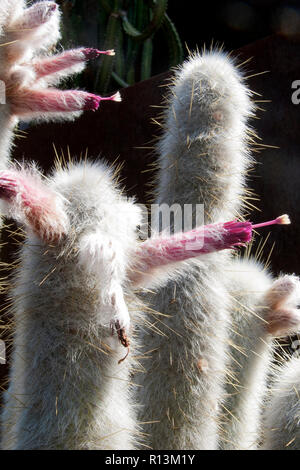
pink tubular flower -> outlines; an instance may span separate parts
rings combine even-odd
[[[0,171],[0,198],[7,202],[8,213],[27,224],[30,225],[31,229],[42,238],[45,242],[57,242],[64,234],[68,223],[66,215],[62,208],[62,201],[56,193],[46,186],[42,184],[41,180],[35,175],[27,171],[23,172],[12,170]]]
[[[97,110],[101,101],[122,101],[119,92],[109,97],[102,97],[94,94],[76,90],[70,90],[64,91],[48,88],[50,89],[32,90],[22,90],[22,96],[19,96],[19,92],[16,92],[11,98],[11,105],[13,113],[19,116],[23,116],[30,115],[34,113],[58,113],[73,112],[85,110]]]
[[[56,88],[61,80],[75,73],[80,73],[85,67],[88,60],[96,59],[101,55],[114,56],[114,50],[103,51],[91,48],[81,48],[65,51],[59,54],[52,54],[51,51],[60,37],[60,13],[58,5],[52,1],[45,0],[36,2],[26,9],[25,5],[15,11],[15,15],[9,15],[1,33],[1,61],[0,80],[5,83],[6,93],[6,106],[11,125],[15,125],[18,119],[28,120],[32,119],[51,120],[75,119],[84,110],[97,110],[101,100],[121,101],[119,93],[117,93],[110,97],[103,97],[77,90],[71,90],[63,91]]]
[[[203,226],[185,233],[179,233],[169,237],[163,237],[151,238],[142,243],[139,248],[138,261],[135,268],[140,271],[145,271],[169,264],[178,262],[202,255],[226,249],[233,249],[251,241],[252,235],[252,230],[258,228],[265,226],[279,224],[289,224],[290,222],[288,215],[283,215],[271,221],[255,225],[250,222],[244,222],[232,221],[224,223],[218,223]]]
[[[47,77],[47,76],[55,74],[60,74],[64,71],[68,69],[72,70],[74,68],[75,73],[77,71],[76,66],[80,66],[84,67],[87,60],[93,60],[98,58],[102,54],[111,56],[115,54],[113,50],[103,51],[99,51],[98,49],[88,48],[77,48],[79,49],[74,49],[63,52],[63,53],[44,58],[37,59],[34,64],[34,68],[37,78]]]

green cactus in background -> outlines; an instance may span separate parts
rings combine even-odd
[[[181,42],[175,27],[167,13],[167,0],[84,0],[60,0],[59,2],[62,8],[64,21],[63,45],[69,47],[83,44],[102,49],[116,49],[115,57],[102,57],[97,64],[89,67],[82,78],[78,79],[78,86],[86,85],[95,92],[105,93],[119,86],[125,87],[138,81],[148,79],[153,73],[153,60],[162,55],[161,48],[166,46],[166,66],[157,72],[161,72],[168,68],[176,65],[183,61],[183,50]],[[160,55],[154,53],[159,40]]]

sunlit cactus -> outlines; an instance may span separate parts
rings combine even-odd
[[[224,281],[225,272],[231,256],[229,251],[210,254],[198,261],[190,261],[186,267],[185,275],[177,282],[171,282],[154,295],[149,294],[151,309],[148,321],[156,325],[153,331],[143,331],[142,340],[145,352],[152,350],[151,357],[142,364],[146,372],[140,374],[140,400],[142,404],[140,420],[145,423],[145,432],[150,434],[149,445],[155,449],[217,449],[219,442],[219,416],[224,395],[231,304]],[[159,170],[155,190],[157,204],[193,204],[204,204],[205,222],[210,223],[220,223],[235,217],[240,210],[240,201],[245,180],[245,172],[251,161],[247,139],[248,120],[253,114],[254,108],[241,73],[230,58],[219,50],[192,55],[177,71],[171,85],[163,122],[163,132],[157,146]]]
[[[150,434],[149,445],[155,449],[252,449],[258,447],[262,429],[260,417],[267,385],[268,370],[272,361],[271,348],[272,337],[296,331],[300,328],[300,318],[294,296],[300,281],[292,276],[283,276],[276,280],[258,264],[246,260],[239,262],[229,252],[209,255],[187,263],[184,275],[160,289],[158,293],[147,295],[151,307],[148,320],[151,331],[142,330],[142,342],[146,355],[143,365],[144,371],[137,379],[142,387],[138,389],[141,406],[140,420],[145,423],[145,432]],[[163,131],[157,145],[158,167],[155,191],[155,203],[169,205],[204,204],[205,221],[216,224],[242,214],[246,171],[252,162],[249,134],[254,135],[248,121],[253,116],[255,105],[250,99],[251,93],[245,84],[241,68],[235,65],[234,61],[218,50],[193,55],[177,71],[171,83],[163,121]],[[245,222],[236,223],[235,228],[255,229],[274,224],[290,224],[286,215],[265,223],[255,225]]]
[[[176,31],[166,12],[167,1],[94,0],[96,30],[92,32],[89,46],[57,52],[52,50],[61,36],[60,27],[61,14],[55,1],[39,1],[27,8],[24,0],[3,0],[0,4],[0,80],[4,85],[5,99],[0,110],[0,213],[23,225],[26,239],[20,250],[20,257],[10,294],[10,306],[15,328],[9,387],[4,396],[1,443],[2,449],[79,449],[136,450],[145,446],[155,450],[262,449],[300,449],[299,357],[282,367],[272,367],[274,339],[300,330],[300,279],[295,275],[281,274],[276,280],[270,271],[256,260],[236,256],[236,250],[251,241],[254,230],[271,225],[289,225],[287,214],[260,224],[245,221],[244,202],[247,170],[252,166],[251,143],[255,135],[249,123],[256,111],[251,93],[246,84],[241,65],[220,50],[192,54],[176,71],[170,86],[162,121],[162,133],[156,147],[158,162],[155,196],[156,205],[191,205],[196,220],[196,204],[204,204],[204,223],[183,232],[170,223],[173,234],[159,233],[142,242],[138,235],[142,220],[141,208],[116,184],[114,171],[103,162],[57,163],[56,171],[44,177],[35,164],[17,165],[9,162],[15,126],[21,121],[74,119],[84,111],[96,111],[103,100],[121,101],[119,92],[106,97],[84,91],[57,89],[62,79],[84,70],[87,62],[96,59],[95,89],[105,91],[116,84],[126,86],[151,75],[154,36],[160,30],[167,33],[173,65],[180,61],[182,50]],[[61,0],[65,24],[73,34],[85,19],[84,2]]]
[[[267,404],[264,411],[264,426],[263,443],[262,448],[265,450],[300,450],[300,359],[296,355],[283,366],[276,368],[275,378],[270,391]]]

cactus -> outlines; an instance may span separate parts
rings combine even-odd
[[[4,171],[1,175],[1,195],[4,200],[4,209],[7,214],[23,222],[27,228],[28,238],[21,255],[22,266],[14,290],[14,309],[16,329],[11,377],[2,419],[3,429],[2,447],[6,449],[132,449],[135,445],[137,429],[133,406],[128,406],[129,384],[129,360],[118,364],[124,355],[118,335],[111,336],[110,320],[120,329],[124,327],[128,314],[121,287],[125,274],[124,266],[135,249],[136,226],[140,221],[139,208],[122,196],[111,181],[111,172],[102,165],[87,164],[57,171],[50,182],[42,181],[36,169]],[[108,215],[107,204],[117,206],[116,218],[109,213],[109,231],[114,223],[118,236],[123,216],[122,245],[118,247],[119,241],[110,235],[102,222]]]
[[[218,424],[219,410],[224,394],[225,371],[227,363],[227,341],[230,322],[230,302],[224,282],[224,274],[230,259],[230,252],[209,255],[198,262],[191,261],[184,277],[178,282],[171,282],[148,300],[153,313],[155,328],[160,330],[160,335],[150,331],[142,334],[142,342],[145,351],[152,351],[150,361],[144,363],[145,373],[140,375],[139,381],[141,385],[140,401],[143,405],[140,421],[153,423],[145,426],[145,432],[150,434],[149,445],[155,449],[217,449],[219,431]],[[235,216],[240,209],[240,198],[243,192],[244,174],[250,163],[250,159],[246,136],[248,119],[253,113],[253,106],[250,100],[250,93],[243,83],[241,74],[225,54],[216,51],[192,55],[176,73],[165,112],[163,134],[158,145],[158,158],[159,166],[155,203],[160,204],[193,204],[204,204],[206,221],[216,223]]]
[[[135,312],[140,308],[134,290],[164,284],[168,279],[179,275],[179,262],[202,254],[198,241],[203,228],[177,237],[151,239],[139,244],[136,229],[141,223],[141,212],[139,207],[122,195],[113,181],[112,172],[102,163],[94,164],[84,163],[57,170],[52,177],[43,180],[35,167],[18,169],[13,167],[0,172],[0,190],[3,214],[25,224],[28,239],[22,249],[20,267],[13,291],[13,311],[16,325],[10,386],[5,395],[4,411],[2,415],[2,449],[133,449],[139,446],[139,431],[135,415],[135,404],[130,384],[130,375],[132,367],[132,353],[125,361],[122,346],[129,347],[130,321],[135,320]],[[205,238],[210,250],[224,249],[248,240],[249,232],[238,232],[231,223],[229,229],[218,226],[205,228]]]
[[[273,338],[300,330],[299,278],[282,274],[277,280],[259,264],[247,259],[237,260],[232,255],[232,249],[250,241],[253,230],[265,225],[290,223],[286,215],[261,225],[231,219],[241,214],[246,172],[252,162],[247,134],[251,132],[248,122],[255,109],[239,68],[221,51],[192,55],[175,74],[164,116],[164,131],[157,147],[159,163],[156,197],[157,204],[204,204],[206,225],[185,233],[163,234],[139,243],[136,229],[141,223],[140,209],[119,190],[112,171],[103,163],[70,164],[66,169],[60,168],[45,180],[34,165],[17,167],[7,163],[13,139],[13,130],[19,119],[74,119],[84,110],[96,110],[102,100],[120,101],[119,93],[106,98],[78,90],[59,90],[54,87],[63,78],[84,69],[87,60],[113,54],[112,45],[124,43],[124,31],[128,38],[128,63],[120,54],[113,73],[111,58],[106,57],[97,79],[106,88],[112,75],[119,83],[135,79],[135,59],[141,51],[142,79],[150,74],[153,34],[162,26],[176,34],[166,16],[166,1],[134,2],[136,9],[126,14],[121,1],[102,0],[102,25],[108,16],[107,50],[79,48],[48,56],[48,50],[59,38],[59,13],[55,2],[42,1],[26,9],[22,0],[0,4],[1,78],[6,86],[7,103],[1,110],[1,149],[0,194],[2,213],[25,225],[27,237],[21,252],[21,261],[12,292],[12,308],[16,324],[11,375],[2,416],[2,449],[136,449],[145,443],[155,449],[257,449],[263,436],[263,449],[299,449],[299,359],[294,359],[280,370],[271,390],[263,422],[261,417],[272,360]],[[136,366],[133,352],[139,350],[139,342],[146,353],[143,373],[134,378],[144,387],[133,393],[131,379]],[[143,311],[151,313],[155,320],[144,318]],[[150,436],[146,443],[141,430]],[[143,430],[137,421],[146,423]],[[141,411],[137,418],[137,402]]]
[[[78,44],[78,42],[88,43],[92,46],[102,49],[116,49],[118,53],[114,62],[103,57],[98,67],[94,67],[93,74],[87,72],[84,78],[89,87],[93,84],[90,75],[97,75],[94,84],[94,91],[104,93],[116,86],[124,87],[133,84],[137,81],[149,78],[152,73],[153,56],[156,50],[154,39],[159,34],[162,40],[167,45],[169,58],[168,67],[174,66],[180,63],[183,57],[182,45],[175,27],[167,13],[167,0],[134,0],[130,2],[125,0],[93,0],[84,5],[79,1],[61,0],[64,16],[65,32],[63,40],[64,44]]]
[[[141,333],[145,351],[152,351],[150,365],[145,358],[144,371],[138,380],[141,385],[140,400],[143,405],[139,420],[153,423],[144,427],[150,435],[149,445],[155,449],[178,449],[255,448],[258,444],[261,431],[260,417],[271,359],[271,336],[297,331],[300,327],[300,318],[293,295],[299,283],[296,277],[284,276],[275,281],[264,269],[250,260],[237,261],[228,254],[214,254],[197,262],[189,261],[189,267],[179,282],[173,281],[148,298],[156,330]],[[247,119],[255,110],[250,101],[250,93],[243,83],[242,72],[220,51],[193,55],[177,72],[170,88],[170,96],[165,114],[163,134],[157,147],[159,164],[156,200],[157,204],[204,204],[206,219],[215,222],[241,212],[245,171],[251,162],[247,140]],[[252,226],[256,228],[274,223],[290,223],[284,216],[267,223]]]
[[[223,449],[243,450],[258,449],[261,441],[263,429],[262,413],[267,392],[267,385],[273,359],[273,353],[276,343],[272,341],[273,337],[286,336],[300,329],[300,311],[296,309],[299,298],[299,279],[294,276],[281,276],[275,280],[265,267],[252,259],[247,257],[240,260],[233,260],[228,266],[225,273],[229,293],[232,300],[232,309],[229,348],[230,360],[227,371],[227,397],[223,405],[222,420],[222,431],[220,435],[220,444]]]
[[[299,450],[300,448],[300,362],[299,357],[294,357],[282,367],[276,370],[276,378],[271,389],[268,403],[264,412],[264,435],[262,449],[267,450]]]

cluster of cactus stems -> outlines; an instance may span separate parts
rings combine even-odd
[[[27,9],[24,0],[0,2],[1,78],[7,86],[7,102],[1,110],[1,145],[0,196],[2,213],[24,224],[27,239],[20,253],[21,263],[11,292],[14,326],[12,364],[1,420],[1,445],[3,449],[137,449],[144,445],[157,449],[256,449],[260,446],[269,449],[300,449],[300,363],[296,358],[278,371],[269,394],[266,385],[271,369],[274,338],[300,330],[300,280],[294,275],[283,275],[276,279],[261,266],[250,259],[237,260],[232,251],[251,240],[253,231],[269,225],[290,223],[287,215],[259,224],[236,220],[236,214],[241,213],[246,171],[251,163],[248,120],[254,115],[254,106],[240,70],[223,52],[215,51],[191,56],[175,74],[164,116],[164,131],[157,147],[159,167],[155,194],[158,204],[205,204],[205,225],[169,236],[160,233],[143,242],[138,241],[136,228],[141,224],[142,215],[139,206],[126,197],[115,182],[112,170],[103,163],[73,163],[44,178],[34,164],[18,166],[9,161],[14,127],[19,119],[56,119],[75,118],[84,110],[97,110],[101,100],[121,101],[119,93],[107,98],[76,90],[61,91],[55,87],[60,79],[82,70],[89,59],[113,54],[111,47],[105,51],[81,48],[51,55],[47,52],[59,39],[59,10],[54,2],[40,0]],[[150,38],[164,18],[166,1],[148,2],[153,10],[151,22],[138,31],[123,14],[124,31],[141,40]],[[100,2],[112,19],[110,1]],[[142,360],[141,365],[135,357],[139,347]],[[132,379],[142,387],[132,387]]]
[[[153,73],[152,63],[155,53],[154,38],[158,32],[162,43],[167,45],[165,53],[168,57],[164,63],[170,67],[180,64],[183,58],[182,45],[175,27],[167,13],[167,0],[95,0],[87,2],[63,0],[61,3],[64,15],[65,32],[64,43],[72,43],[77,45],[80,40],[88,42],[95,47],[110,49],[116,49],[118,53],[113,61],[106,58],[101,59],[96,70],[94,69],[95,77],[93,86],[95,92],[105,93],[110,89],[118,86],[125,87],[138,81],[148,79]],[[91,15],[94,15],[95,25],[91,26]],[[89,83],[93,82],[87,77],[88,71],[86,77]],[[161,55],[161,47],[158,54]]]

